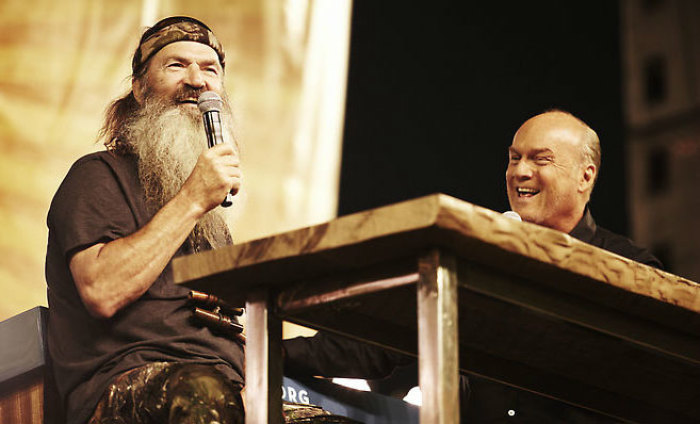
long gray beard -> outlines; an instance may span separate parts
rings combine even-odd
[[[138,158],[138,174],[145,193],[146,206],[153,215],[177,194],[192,171],[199,156],[206,147],[206,139],[201,116],[197,111],[184,109],[176,105],[167,105],[157,99],[149,99],[133,121],[127,124],[126,135],[129,142]],[[230,243],[227,213],[223,208],[217,207],[206,214],[198,221],[188,239],[191,249],[197,251],[224,246]],[[222,119],[228,119],[224,113]]]

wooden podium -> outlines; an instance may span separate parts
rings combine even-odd
[[[281,319],[346,335],[395,350],[419,355],[419,370],[423,401],[421,423],[458,422],[457,370],[498,381],[631,422],[700,423],[700,284],[651,268],[581,242],[561,232],[505,218],[500,214],[442,194],[437,194],[346,216],[322,224],[175,260],[175,281],[247,307],[246,383],[248,423],[276,422],[280,404],[281,365],[280,350]]]

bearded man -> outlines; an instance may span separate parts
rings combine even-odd
[[[132,91],[109,106],[102,133],[108,150],[86,155],[73,165],[55,195],[48,216],[49,235],[46,264],[49,306],[49,350],[59,391],[64,401],[68,424],[115,422],[142,423],[209,422],[230,423],[242,420],[240,389],[243,383],[243,346],[237,339],[222,337],[192,321],[187,289],[174,285],[169,264],[174,256],[222,246],[231,242],[220,205],[228,193],[237,194],[241,180],[237,148],[230,130],[224,137],[230,141],[207,149],[201,116],[196,101],[203,91],[216,91],[227,105],[223,81],[225,58],[223,49],[210,29],[202,22],[185,16],[163,19],[143,34],[132,61]],[[230,108],[223,109],[224,128],[232,129]]]

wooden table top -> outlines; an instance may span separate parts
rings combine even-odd
[[[172,262],[176,283],[197,281],[197,287],[204,288],[223,275],[236,286],[237,290],[274,280],[276,284],[308,277],[332,269],[353,269],[430,247],[451,248],[458,256],[467,257],[488,265],[502,267],[517,266],[523,258],[539,262],[544,268],[573,273],[695,312],[700,312],[700,285],[689,280],[636,262],[577,240],[567,234],[540,226],[507,218],[498,213],[443,194],[435,194],[345,216],[323,223],[208,252],[177,258]]]

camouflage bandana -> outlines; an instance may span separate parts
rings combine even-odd
[[[142,36],[138,47],[134,55],[132,62],[132,71],[134,76],[138,75],[149,59],[165,46],[171,43],[179,41],[192,41],[204,44],[212,48],[217,54],[222,68],[225,67],[225,54],[222,46],[213,33],[204,23],[193,18],[181,16],[176,16],[163,19],[147,30]]]

